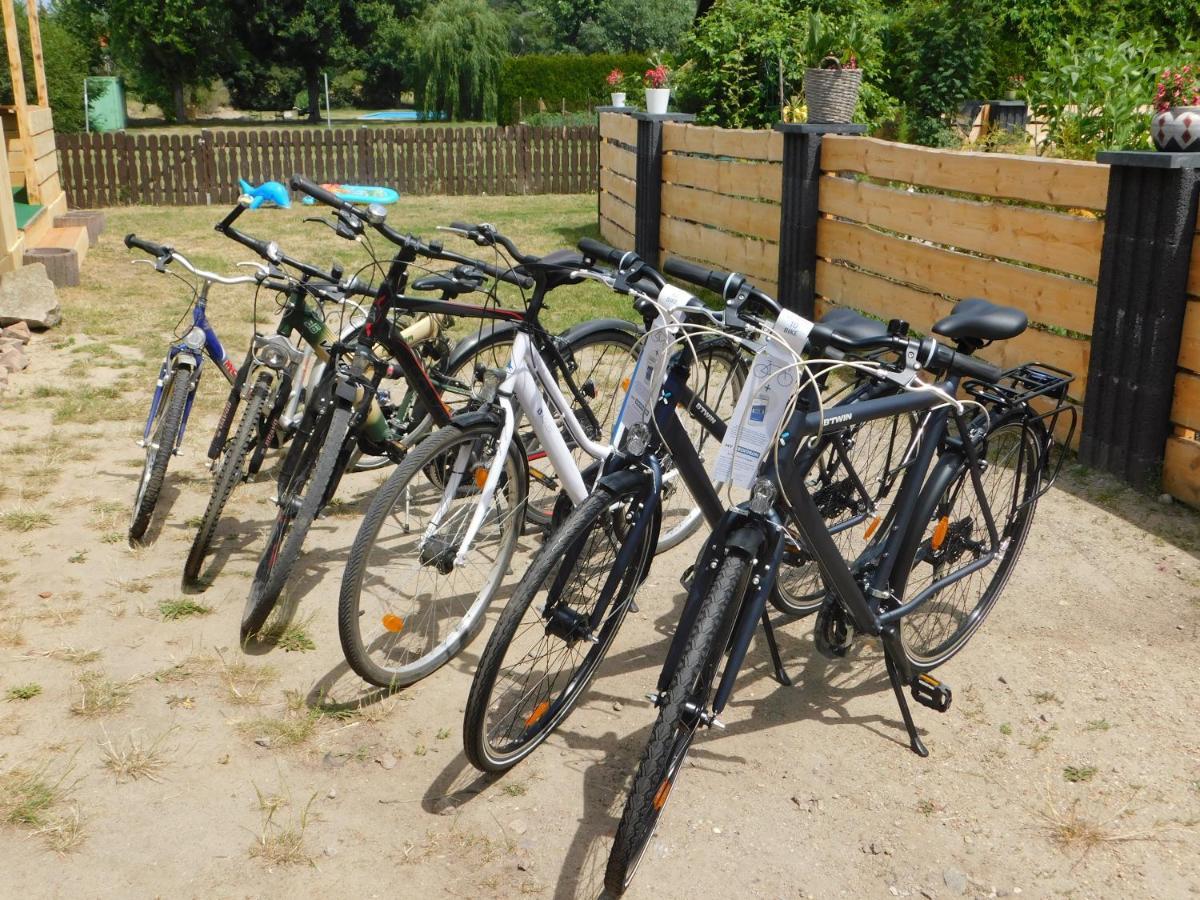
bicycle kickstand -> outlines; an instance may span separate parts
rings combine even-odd
[[[793,683],[785,670],[778,647],[773,626],[770,620],[768,611],[765,607],[762,614],[762,622],[772,660],[776,680],[783,686],[792,686]]]
[[[914,753],[923,758],[928,757],[929,752],[919,736],[906,698],[904,693],[899,670],[890,652],[885,649],[884,653],[887,671],[910,739],[910,747]]]

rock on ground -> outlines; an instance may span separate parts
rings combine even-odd
[[[36,263],[21,267],[0,277],[0,326],[8,326],[22,321],[35,329],[47,329],[61,322],[62,317],[55,287],[48,277],[44,265]]]

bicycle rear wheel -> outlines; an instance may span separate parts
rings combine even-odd
[[[891,489],[897,482],[916,430],[914,416],[905,414],[891,418],[874,420],[829,436],[806,478],[807,485],[843,558],[852,563],[879,530],[890,508]],[[790,545],[785,555],[771,600],[776,609],[791,615],[802,616],[818,611],[826,594],[824,580],[803,540],[793,528]]]
[[[572,712],[607,652],[627,612],[650,548],[651,531],[646,529],[629,568],[606,606],[603,619],[593,628],[590,620],[597,614],[602,590],[626,538],[638,499],[645,493],[645,479],[637,476],[612,491],[601,485],[569,515],[538,553],[501,615],[477,666],[464,716],[464,748],[469,762],[485,772],[505,772],[530,754]]]
[[[341,585],[338,610],[339,635],[348,664],[366,681],[382,687],[403,687],[426,677],[450,659],[476,635],[483,622],[483,614],[507,574],[523,524],[526,479],[523,447],[516,438],[510,444],[499,481],[473,541],[460,559],[462,541],[480,503],[489,468],[497,451],[501,426],[488,420],[464,426],[451,423],[414,448],[374,497],[353,544]]]
[[[146,445],[145,459],[135,499],[128,537],[130,543],[140,542],[148,528],[161,491],[168,465],[177,448],[185,407],[192,388],[192,371],[177,366],[171,373],[161,395],[157,415],[157,422]]]
[[[628,888],[654,832],[700,723],[698,711],[707,711],[718,669],[733,626],[737,607],[747,587],[751,566],[744,554],[735,550],[725,557],[703,603],[667,692],[666,703],[661,709],[634,778],[606,867],[605,888],[610,896],[620,896]]]
[[[251,450],[257,446],[263,436],[260,428],[263,409],[271,389],[272,375],[264,373],[259,376],[251,392],[233,441],[224,454],[214,484],[210,498],[185,563],[183,579],[186,586],[196,583],[225,506],[233,491],[246,478],[246,464]]]
[[[901,604],[995,550],[995,558],[978,570],[940,588],[899,622],[903,649],[914,671],[927,671],[945,663],[963,647],[993,607],[1008,580],[1028,534],[1035,510],[1040,454],[1045,438],[1042,423],[1011,419],[992,428],[981,443],[980,456],[984,465],[979,480],[1000,539],[998,547],[991,540],[983,511],[983,503],[966,460],[956,454],[944,456],[923,493],[914,523],[925,523],[919,539],[902,548],[894,569],[903,580],[896,585],[897,599]]]

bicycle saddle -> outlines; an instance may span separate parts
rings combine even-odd
[[[540,273],[546,284],[546,289],[550,290],[563,285],[579,283],[582,279],[570,276],[572,271],[587,267],[581,254],[575,251],[565,249],[552,252],[536,260],[520,264],[517,268],[518,273],[533,275]]]
[[[450,270],[421,277],[411,284],[412,289],[418,291],[437,291],[447,298],[451,298],[480,289],[486,280],[485,274],[473,267],[461,265]]]
[[[836,307],[828,310],[820,319],[820,323],[832,326],[841,336],[851,340],[860,340],[879,336],[886,333],[886,324],[869,318],[846,307]]]
[[[951,339],[1002,340],[1017,336],[1027,328],[1027,318],[1024,312],[1013,308],[1000,306],[980,298],[967,298],[958,302],[953,312],[933,325],[932,332]]]

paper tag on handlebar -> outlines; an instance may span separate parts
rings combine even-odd
[[[775,324],[775,330],[788,346],[783,348],[777,340],[768,340],[753,358],[749,375],[732,415],[727,421],[727,430],[710,473],[714,483],[731,483],[737,487],[748,488],[752,486],[764,457],[768,453],[802,373],[794,366],[795,356],[802,352],[813,324],[799,316],[784,310]]]
[[[680,319],[676,313],[695,299],[692,294],[667,284],[659,293],[658,304],[660,311],[644,340],[629,386],[611,435],[613,446],[619,446],[619,440],[623,430],[636,424],[649,424],[653,411],[653,405],[659,394],[665,373],[668,351],[676,336]]]

